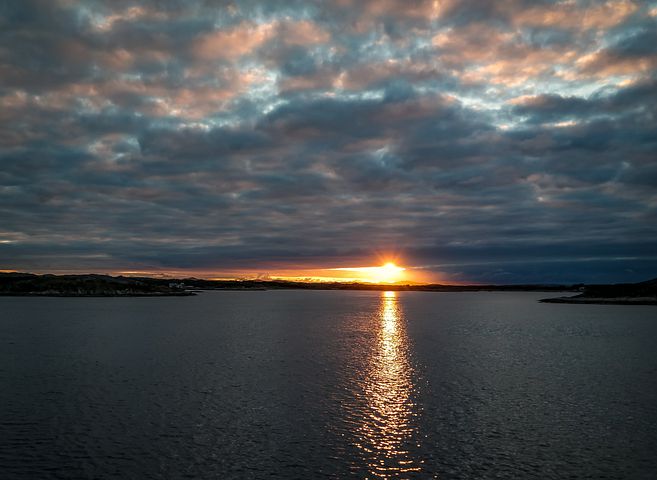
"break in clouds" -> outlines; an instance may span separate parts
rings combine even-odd
[[[275,272],[283,268],[309,269],[369,265],[388,252],[442,281],[515,282],[639,281],[656,275],[657,258],[657,1],[424,1],[388,0],[177,2],[44,0],[0,2],[0,268],[37,271]]]

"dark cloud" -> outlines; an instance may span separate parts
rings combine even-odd
[[[0,268],[35,270],[239,272],[355,266],[376,262],[380,253],[396,254],[407,264],[442,280],[492,282],[630,281],[656,275],[657,151],[655,11],[637,2],[438,2],[427,1],[299,2],[80,2],[62,0],[3,2],[0,10]]]

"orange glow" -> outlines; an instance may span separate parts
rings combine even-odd
[[[189,269],[151,269],[136,265],[127,268],[105,269],[93,268],[94,273],[122,276],[183,279],[192,278],[215,280],[249,280],[272,281],[276,280],[293,282],[320,283],[324,282],[359,283],[379,284],[383,285],[440,283],[445,281],[441,276],[422,267],[402,266],[398,258],[387,255],[381,257],[378,266],[360,266],[346,267],[320,266],[316,265],[309,267],[299,264],[272,264],[246,268],[193,270]],[[36,274],[88,274],[87,269],[50,269],[46,271],[31,271]],[[6,271],[26,271],[30,270],[14,265],[2,265]]]
[[[372,275],[374,279],[377,283],[391,283],[399,280],[400,279],[405,268],[399,267],[391,262],[389,262],[384,265],[380,267],[375,267],[372,271]]]
[[[376,267],[353,267],[335,268],[330,270],[337,271],[352,272],[355,280],[357,281],[373,283],[381,283],[385,284],[398,282],[407,279],[404,273],[406,268],[398,266],[392,262],[388,262],[383,265]]]
[[[400,266],[388,257],[378,266],[341,267],[325,268],[303,268],[302,266],[272,265],[257,270],[252,269],[205,271],[168,271],[124,270],[110,272],[116,275],[139,276],[152,276],[178,278],[193,277],[214,280],[276,280],[296,282],[332,282],[385,284],[428,283],[436,280],[421,269]]]

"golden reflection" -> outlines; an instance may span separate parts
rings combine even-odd
[[[380,309],[377,321],[377,341],[369,362],[363,385],[367,403],[365,415],[358,427],[357,436],[359,440],[358,446],[363,453],[373,478],[387,478],[404,477],[407,473],[420,471],[420,466],[406,448],[417,442],[414,418],[415,414],[413,371],[408,356],[408,344],[402,319],[402,314],[395,291],[382,292]]]

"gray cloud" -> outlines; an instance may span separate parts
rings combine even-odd
[[[646,7],[630,2],[555,4],[548,2],[503,2],[482,8],[478,2],[444,2],[437,11],[431,2],[122,2],[24,2],[2,3],[0,32],[0,267],[27,270],[160,270],[202,272],[355,266],[376,262],[380,253],[396,254],[407,264],[442,280],[492,282],[631,281],[654,275],[657,204],[656,65],[652,43],[654,18]]]

